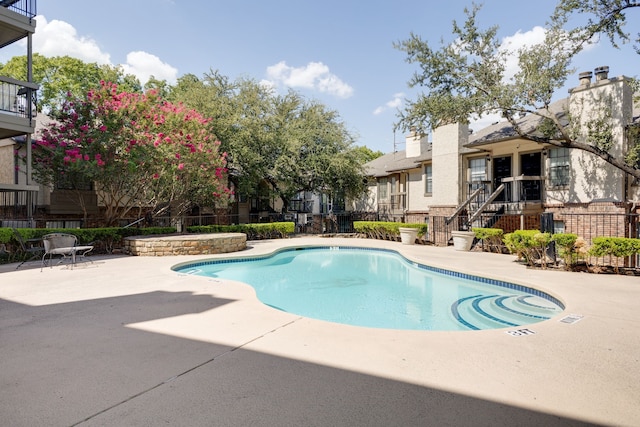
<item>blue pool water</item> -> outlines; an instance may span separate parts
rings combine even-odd
[[[249,284],[254,288],[260,301],[274,308],[303,316],[327,321],[367,327],[410,330],[477,330],[503,328],[527,325],[545,320],[560,313],[563,309],[562,303],[551,296],[533,289],[505,282],[458,273],[411,262],[394,251],[347,247],[306,247],[282,250],[270,256],[220,260],[207,260],[174,267],[179,273],[200,275],[213,278],[234,280]]]

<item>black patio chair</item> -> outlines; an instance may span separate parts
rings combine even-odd
[[[29,258],[23,260],[16,268],[16,270],[25,263],[34,260],[39,259],[44,252],[44,247],[41,239],[28,239],[26,242],[16,228],[12,228],[15,239],[19,243],[21,250],[24,254],[31,255]]]

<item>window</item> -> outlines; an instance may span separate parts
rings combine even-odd
[[[469,159],[469,167],[470,175],[471,189],[474,190],[478,188],[482,185],[482,182],[487,180],[486,161],[484,157],[482,158]]]
[[[485,158],[478,158],[469,160],[470,178],[471,182],[482,181],[486,181],[486,165]]]
[[[378,182],[378,200],[384,200],[388,199],[388,178],[384,177],[386,178],[380,178]]]
[[[425,183],[425,193],[430,195],[433,191],[432,174],[432,165],[425,165],[424,167]]]
[[[568,186],[570,181],[569,158],[569,149],[565,147],[560,148],[553,148],[549,150],[549,183],[551,187],[561,187]]]
[[[553,223],[554,229],[554,233],[565,233],[565,225],[564,221],[558,220],[554,220]]]

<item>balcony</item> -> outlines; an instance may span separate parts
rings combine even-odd
[[[378,201],[378,213],[383,220],[396,220],[400,218],[404,218],[405,212],[407,208],[406,201],[406,193],[394,193],[390,195],[390,199]]]
[[[407,208],[406,203],[406,193],[395,193],[391,194],[391,205],[390,207],[392,211],[401,212],[402,212]]]
[[[8,138],[21,135],[33,133],[35,124],[35,94],[38,87],[36,84],[19,81],[11,78],[0,76],[0,139]]]
[[[487,208],[490,210],[497,210],[499,206],[504,206],[507,212],[518,213],[524,213],[541,209],[543,197],[543,188],[544,178],[540,176],[529,176],[521,175],[521,176],[502,178],[501,183],[505,185],[504,191],[496,197],[492,204]],[[485,202],[495,189],[490,181],[475,181],[473,182],[467,182],[467,194],[469,195],[479,188],[483,188],[471,207],[473,209]]]
[[[505,184],[505,201],[510,202],[540,202],[542,199],[543,178],[540,176],[530,176],[520,175],[522,176],[504,178],[501,182]]]
[[[18,80],[4,76],[0,76],[0,139],[33,133],[35,124],[33,118],[35,114],[35,96],[38,86],[32,83]],[[36,0],[0,0],[0,48],[4,47],[30,36],[35,32],[36,24],[34,18],[36,14]],[[31,65],[31,46],[29,42],[27,46],[28,65],[27,76],[31,77],[30,69]]]
[[[24,38],[34,33],[36,24],[34,18],[36,15],[36,0],[0,0],[0,48],[6,46]]]
[[[288,211],[292,212],[305,213],[313,213],[314,200],[302,199],[294,199],[296,200],[291,200],[289,204]]]
[[[6,76],[0,76],[0,140],[15,137],[14,142],[18,148],[30,139],[24,135],[33,134],[35,126],[35,98],[38,86],[34,83],[17,80]],[[25,73],[27,79],[32,80],[31,66],[32,52],[31,37],[36,31],[36,0],[0,0],[0,48],[8,46],[26,38],[26,49],[27,61]],[[26,164],[26,180],[20,180],[17,174],[6,182],[0,182],[0,214],[5,218],[26,218],[31,220],[36,206],[39,186],[31,183],[31,164]],[[13,154],[9,151],[9,155],[0,160],[3,167],[15,168]],[[31,145],[26,143],[27,158],[30,158]]]

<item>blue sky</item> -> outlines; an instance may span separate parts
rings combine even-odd
[[[295,0],[137,0],[100,2],[92,0],[39,0],[36,34],[33,41],[34,51],[47,56],[69,55],[90,62],[120,64],[144,83],[150,75],[174,83],[178,77],[191,72],[199,77],[211,70],[216,70],[232,79],[244,77],[271,82],[280,92],[290,88],[337,111],[349,130],[357,137],[356,144],[385,152],[401,149],[404,138],[399,132],[394,136],[393,129],[397,112],[406,98],[414,99],[417,92],[406,85],[416,67],[406,63],[404,53],[394,48],[392,43],[406,39],[412,31],[434,43],[451,38],[451,21],[464,19],[463,9],[472,2],[453,0],[439,2],[420,0],[331,0],[317,1]],[[555,0],[522,1],[488,0],[480,13],[482,25],[498,25],[500,37],[516,46],[541,37],[541,28],[555,5]],[[577,57],[575,77],[570,79],[567,89],[576,85],[578,72],[591,70],[602,65],[610,65],[612,75],[640,76],[640,56],[628,45],[617,51],[604,41]],[[629,28],[637,28],[640,13],[634,9],[628,13]],[[23,51],[3,49],[0,61],[5,62],[11,55],[24,55]],[[564,89],[556,96],[563,97],[567,93]],[[484,122],[471,127],[481,127]]]

